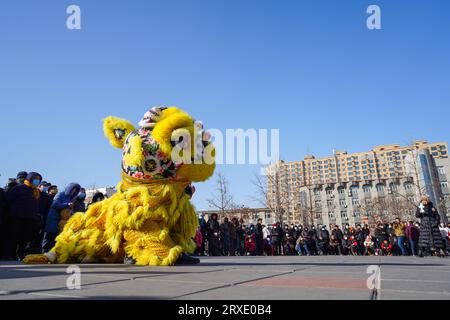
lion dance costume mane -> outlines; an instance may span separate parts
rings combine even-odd
[[[128,121],[114,117],[104,119],[104,133],[112,145],[123,150],[122,165],[122,178],[117,187],[117,193],[107,199],[91,205],[85,213],[74,213],[56,239],[56,244],[49,253],[27,256],[23,261],[28,264],[45,263],[122,263],[125,256],[132,258],[137,265],[150,266],[172,266],[183,253],[192,253],[195,249],[195,244],[192,239],[198,226],[198,218],[190,201],[191,195],[191,183],[204,181],[213,175],[215,167],[214,159],[215,151],[208,134],[203,132],[201,123],[194,120],[189,114],[175,107],[166,108],[158,107],[152,109],[145,114],[137,129]],[[171,154],[178,142],[182,142],[183,133],[187,132],[194,143],[187,144],[195,157],[188,158],[196,161],[173,161]],[[202,161],[207,150],[214,161]],[[194,150],[200,146],[202,151],[200,154]],[[186,148],[179,153],[184,156]]]

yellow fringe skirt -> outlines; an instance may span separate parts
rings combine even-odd
[[[192,239],[198,226],[198,219],[189,197],[184,191],[187,183],[153,183],[149,185],[136,186],[121,182],[118,187],[118,192],[110,198],[90,206],[86,213],[77,213],[70,218],[63,230],[56,239],[55,247],[48,253],[44,255],[31,255],[24,258],[24,263],[30,264],[43,263],[122,263],[126,254],[135,260],[137,265],[150,266],[168,266],[174,264],[182,252],[191,253],[195,250],[195,244]]]

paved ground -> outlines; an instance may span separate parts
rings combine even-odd
[[[356,299],[360,300],[375,299],[413,299],[417,300],[430,299],[450,299],[450,259],[436,258],[394,257],[223,257],[217,258],[203,258],[199,266],[161,268],[118,265],[81,265],[81,290],[67,290],[66,283],[68,277],[66,265],[23,265],[0,262],[0,299],[181,299],[185,300],[196,299],[252,300],[271,299],[277,300],[318,299]],[[367,289],[368,268],[372,265],[380,266],[381,273],[381,289],[376,291]]]

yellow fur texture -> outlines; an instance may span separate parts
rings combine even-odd
[[[110,198],[90,206],[86,213],[76,213],[68,221],[56,239],[56,244],[49,254],[26,256],[24,263],[90,263],[94,262],[113,263],[122,263],[126,254],[134,259],[137,265],[160,266],[172,266],[183,252],[192,253],[196,247],[192,239],[198,226],[198,219],[185,188],[192,182],[206,180],[214,173],[215,164],[182,164],[176,178],[148,181],[140,181],[122,172],[122,180],[117,187],[118,192]],[[113,146],[126,149],[123,161],[127,165],[140,166],[145,160],[142,154],[142,145],[137,136],[133,136],[129,142],[125,140],[135,129],[128,121],[108,116],[104,121],[104,133]],[[181,128],[194,133],[194,119],[183,111],[173,107],[164,110],[151,134],[158,143],[161,151],[169,155],[172,149],[171,138],[174,131]]]

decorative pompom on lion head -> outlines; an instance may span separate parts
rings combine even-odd
[[[202,123],[194,119],[187,113],[175,107],[155,107],[145,113],[137,129],[128,121],[114,117],[109,117],[104,120],[104,133],[114,147],[123,149],[122,168],[123,176],[138,181],[146,182],[161,181],[180,181],[199,182],[204,181],[213,175],[215,167],[215,150],[208,133],[204,132]]]

